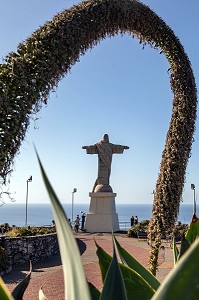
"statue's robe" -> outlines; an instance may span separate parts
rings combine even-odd
[[[116,145],[108,142],[100,141],[100,142],[90,146],[86,146],[87,155],[88,154],[98,154],[98,176],[94,185],[93,190],[94,192],[95,187],[98,185],[109,185],[109,181],[111,170],[112,155],[115,154],[122,154],[125,148],[125,146],[120,145]]]

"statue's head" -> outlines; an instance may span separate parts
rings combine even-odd
[[[108,134],[104,134],[103,138],[102,139],[103,142],[105,142],[109,143],[109,139]]]

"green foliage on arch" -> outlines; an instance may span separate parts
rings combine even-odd
[[[56,15],[53,19],[42,26],[37,30],[23,43],[19,44],[16,52],[9,53],[5,58],[4,63],[0,65],[0,106],[1,110],[0,121],[0,175],[4,183],[12,167],[13,160],[25,136],[31,115],[38,111],[47,100],[49,93],[58,83],[60,79],[68,73],[71,68],[86,51],[96,45],[104,38],[121,33],[126,33],[139,39],[141,43],[150,45],[155,48],[159,48],[166,57],[170,65],[170,78],[171,88],[174,95],[172,116],[169,129],[167,134],[165,148],[163,152],[159,176],[156,187],[156,191],[153,209],[153,217],[150,224],[150,232],[151,238],[173,225],[177,217],[185,176],[185,171],[190,153],[195,126],[197,99],[195,81],[188,57],[178,39],[164,21],[146,6],[137,0],[91,0],[81,3]]]

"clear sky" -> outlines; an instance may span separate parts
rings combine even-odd
[[[73,188],[78,188],[74,198],[77,203],[88,203],[91,190],[97,175],[97,155],[87,155],[81,146],[93,144],[101,140],[104,133],[108,133],[110,142],[123,145],[127,145],[131,148],[120,155],[114,154],[110,182],[113,189],[117,194],[116,203],[152,203],[153,197],[151,193],[155,186],[159,171],[161,157],[170,120],[173,96],[171,92],[167,70],[169,66],[163,54],[147,45],[143,51],[138,40],[125,35],[104,40],[97,46],[85,54],[59,84],[58,88],[51,94],[47,107],[43,106],[36,122],[31,122],[25,139],[15,160],[15,167],[11,177],[10,188],[17,203],[25,203],[26,193],[26,182],[31,174],[34,180],[29,184],[29,203],[49,202],[33,147],[34,142],[49,178],[58,196],[63,203],[70,203]],[[0,54],[1,60],[9,52],[16,51],[17,45],[28,37],[40,26],[64,9],[80,1],[64,0],[36,0],[32,1],[22,0],[1,0],[0,19],[0,37],[1,41]],[[197,86],[199,81],[199,40],[198,36],[199,20],[199,2],[195,0],[145,0],[144,3],[157,13],[172,29],[179,38],[192,64]],[[195,142],[192,148],[192,154],[188,165],[183,196],[184,203],[192,203],[193,193],[189,184],[194,183],[196,187],[196,195],[199,188],[199,138],[197,121],[197,129],[195,133]]]

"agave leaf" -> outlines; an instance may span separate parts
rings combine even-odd
[[[113,299],[114,300],[127,300],[127,296],[123,278],[120,269],[117,259],[115,250],[115,246],[113,242],[113,257],[106,275],[104,285],[100,299],[101,300]]]
[[[65,296],[65,300],[73,300],[82,299],[82,294],[85,300],[91,300],[89,289],[85,276],[78,248],[71,229],[67,219],[67,217],[53,189],[47,177],[37,153],[37,156],[41,170],[44,182],[48,192],[51,202],[53,209],[54,218],[56,226],[59,245],[64,274]]]
[[[88,282],[89,287],[91,295],[91,299],[94,300],[99,300],[101,295],[100,291],[95,287],[92,283]]]
[[[151,298],[155,291],[146,281],[145,279],[140,276],[137,272],[130,268],[122,264],[119,264],[122,275],[124,282],[128,299],[135,299],[133,300],[142,299],[151,299]],[[104,282],[107,271],[112,260],[112,257],[106,252],[96,243],[97,249],[96,253],[97,253],[99,259],[99,263],[101,271],[102,279]]]
[[[152,273],[151,273],[143,266],[133,257],[122,247],[121,246],[115,237],[114,238],[115,244],[122,263],[126,265],[135,271],[148,282],[155,291],[159,287],[160,283]]]
[[[198,236],[199,238],[199,220],[195,214],[194,214],[188,230],[185,236],[186,239],[192,244],[195,240]]]
[[[152,298],[152,300],[166,300],[170,299],[181,300],[183,299],[196,300],[198,299],[199,291],[199,269],[198,265],[199,249],[199,238],[193,244],[181,258],[174,269],[168,275],[165,280]]]
[[[99,264],[101,272],[102,279],[103,283],[104,283],[107,271],[111,262],[112,258],[109,254],[102,249],[96,242],[94,239],[97,249],[96,253],[99,259]]]
[[[19,282],[12,292],[12,295],[15,300],[22,300],[23,298],[24,293],[29,284],[31,276],[32,270],[32,264],[30,260],[30,270],[29,272],[23,280]]]
[[[178,260],[179,260],[184,253],[188,250],[191,245],[189,241],[186,239],[184,235],[182,237],[180,250]]]
[[[14,299],[8,289],[2,278],[0,276],[0,299],[5,300],[14,300]]]
[[[44,294],[42,289],[42,285],[39,291],[39,300],[48,300]]]
[[[179,251],[176,244],[175,237],[173,239],[173,250],[174,260],[174,264],[176,264],[178,260],[179,255]]]

